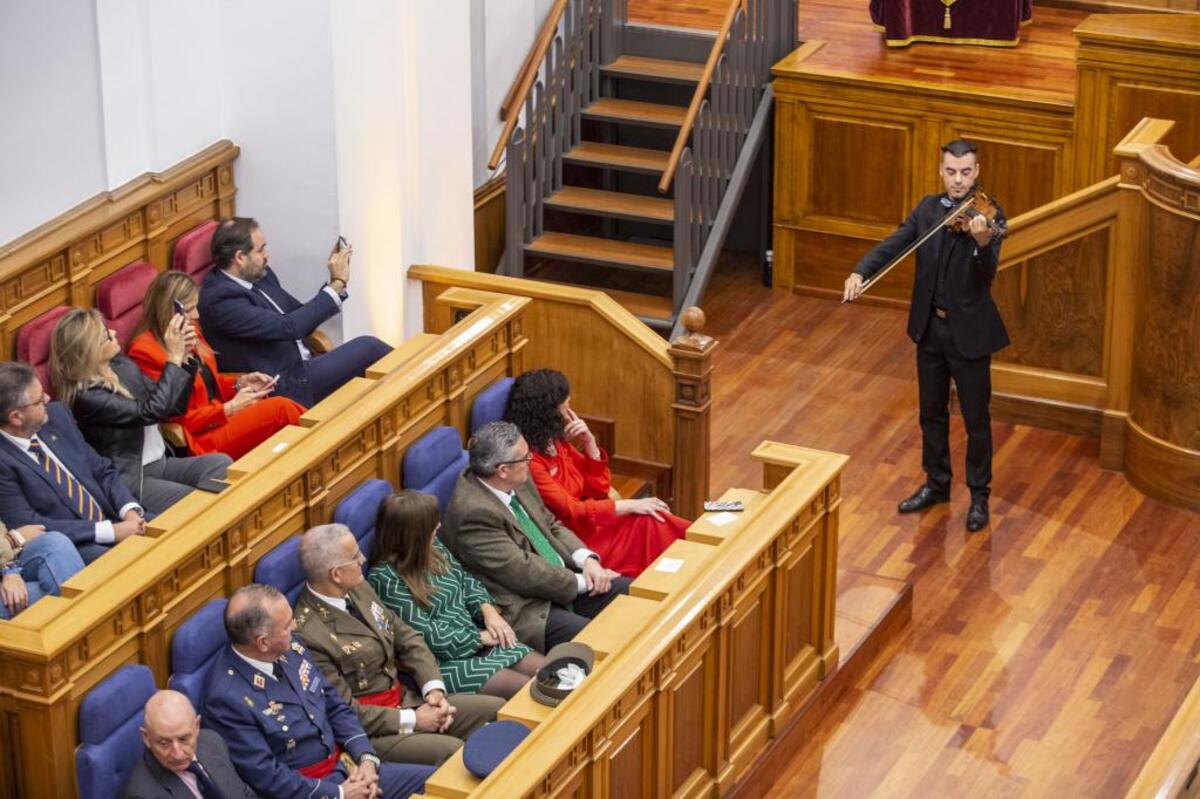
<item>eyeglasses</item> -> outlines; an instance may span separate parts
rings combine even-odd
[[[522,458],[514,460],[503,461],[497,464],[497,466],[504,465],[529,464],[534,459],[531,453]]]
[[[334,565],[330,567],[331,570],[340,568],[344,566],[353,564],[360,566],[366,563],[366,558],[360,549],[356,551],[356,555],[354,559],[342,562]]]
[[[47,404],[50,400],[49,395],[44,393],[39,399],[22,405],[15,406],[12,410],[19,410],[30,407]]]

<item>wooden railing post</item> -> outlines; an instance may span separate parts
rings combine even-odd
[[[694,306],[684,311],[683,319],[686,332],[672,343],[670,348],[675,382],[675,399],[672,405],[675,422],[675,439],[673,465],[673,497],[675,513],[689,519],[698,518],[709,495],[710,455],[710,423],[712,354],[718,344],[714,339],[700,332],[705,323],[705,316],[700,308]]]

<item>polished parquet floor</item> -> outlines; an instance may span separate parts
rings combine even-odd
[[[1200,516],[1144,498],[1119,475],[1097,467],[1098,442],[1029,427],[995,423],[993,522],[984,534],[965,533],[967,491],[959,482],[952,503],[918,517],[897,515],[894,505],[921,481],[914,354],[904,332],[905,313],[892,309],[840,304],[763,288],[755,264],[726,258],[707,295],[708,332],[721,342],[714,368],[713,489],[759,485],[760,473],[747,454],[765,438],[847,453],[852,457],[843,478],[840,567],[913,581],[913,621],[846,692],[798,753],[773,767],[779,774],[772,797],[1122,797],[1200,670]],[[966,436],[956,418],[951,437],[956,467],[961,471]]]

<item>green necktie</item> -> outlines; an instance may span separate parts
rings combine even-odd
[[[527,513],[514,493],[511,498],[509,504],[520,526],[533,545],[536,551],[551,564],[560,567],[564,567],[564,561],[552,545],[549,540]]]

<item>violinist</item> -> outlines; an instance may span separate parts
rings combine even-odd
[[[975,190],[980,168],[975,144],[959,138],[942,146],[940,170],[946,193],[925,196],[901,226],[860,260],[844,284],[844,302],[858,299],[867,283],[911,245],[938,226],[967,200],[975,197],[987,212],[983,214],[972,207],[938,230],[917,248],[915,277],[907,327],[908,336],[917,344],[920,425],[923,439],[922,463],[926,482],[897,506],[901,513],[917,512],[949,500],[952,473],[949,443],[949,380],[954,380],[967,432],[966,482],[972,496],[965,526],[972,533],[988,525],[992,451],[989,406],[991,392],[990,355],[1010,344],[1007,333],[989,289],[996,274],[1005,221],[999,206]]]

